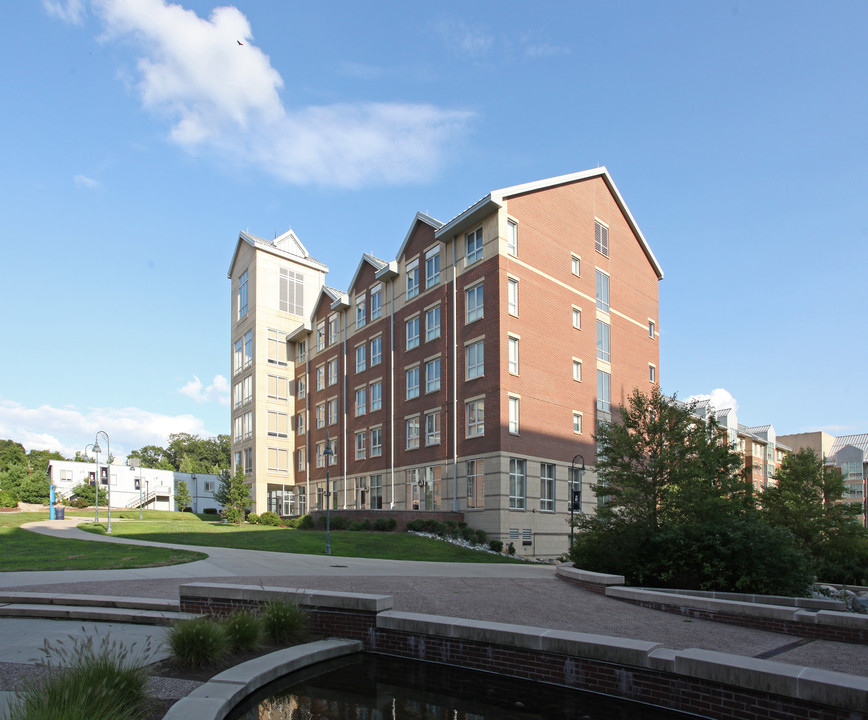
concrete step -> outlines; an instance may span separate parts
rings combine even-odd
[[[73,606],[146,610],[169,612],[178,612],[180,608],[179,600],[114,596],[52,593],[0,591],[0,604],[28,604]]]
[[[38,618],[138,624],[169,626],[180,620],[193,619],[200,615],[175,611],[167,611],[125,608],[29,603],[12,603],[0,604],[0,617]]]

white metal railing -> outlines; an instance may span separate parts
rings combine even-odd
[[[151,491],[148,493],[136,497],[125,506],[128,508],[136,508],[147,505],[157,497],[157,491]]]

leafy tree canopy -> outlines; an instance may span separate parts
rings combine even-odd
[[[129,458],[138,458],[143,467],[194,473],[210,473],[219,474],[230,467],[230,441],[228,435],[219,435],[215,438],[204,438],[188,433],[176,433],[170,435],[168,444],[165,448],[155,445],[149,445],[130,453]]]
[[[220,485],[215,493],[215,497],[220,504],[224,506],[222,513],[224,518],[231,522],[238,524],[244,519],[244,512],[251,506],[250,486],[246,484],[246,476],[239,468],[234,476],[224,475]]]
[[[0,470],[4,470],[14,465],[27,465],[27,456],[24,448],[21,444],[9,439],[0,440]]]
[[[175,493],[175,498],[176,510],[183,511],[187,508],[192,506],[193,500],[186,482],[184,481],[178,481]]]

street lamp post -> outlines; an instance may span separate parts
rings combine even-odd
[[[94,483],[96,495],[95,502],[95,516],[94,523],[98,525],[98,511],[99,489],[99,471],[98,454],[95,452],[95,481]],[[90,448],[95,449],[94,444],[87,444],[84,450],[85,460],[87,456],[87,449]]]
[[[581,497],[582,475],[585,470],[585,463],[582,454],[576,454],[571,461],[571,481],[575,476],[575,467],[578,460],[581,460],[581,466],[579,469],[579,476],[577,485],[578,489],[573,489],[571,493],[570,502],[570,550],[574,541],[574,512],[577,508],[581,512]]]
[[[106,441],[107,461],[107,533],[112,533],[111,522],[111,482],[110,471],[111,465],[110,442],[108,434],[104,431],[98,431],[95,438],[94,450],[98,455],[101,450],[98,440],[100,435],[104,436]],[[97,483],[100,481],[98,477]]]
[[[330,436],[327,430],[327,440],[323,455],[325,459],[326,469],[326,492],[325,492],[327,511],[326,536],[326,543],[325,554],[331,554],[330,533],[330,499],[331,495],[329,466],[330,464],[330,457],[334,454],[331,448]]]

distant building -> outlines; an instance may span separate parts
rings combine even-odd
[[[219,505],[214,496],[221,479],[219,475],[196,473],[184,473],[164,470],[100,463],[99,468],[100,496],[106,494],[110,484],[112,508],[140,508],[155,510],[175,510],[175,497],[178,481],[186,482],[192,501],[193,512],[200,513],[209,508],[220,509]],[[93,485],[97,472],[96,463],[50,460],[48,467],[48,473],[51,481],[55,486],[55,495],[58,500],[72,497],[74,488],[81,484]]]

